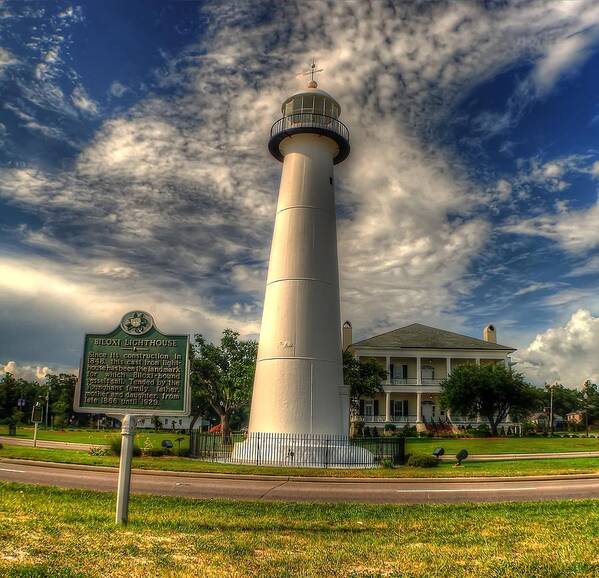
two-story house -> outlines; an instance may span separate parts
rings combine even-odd
[[[483,329],[483,340],[416,323],[356,342],[352,342],[352,327],[350,322],[345,322],[343,329],[343,344],[344,350],[349,348],[358,358],[373,358],[386,369],[388,378],[383,385],[383,391],[373,398],[360,400],[360,418],[369,426],[380,426],[386,423],[394,423],[399,426],[415,425],[421,430],[426,423],[450,420],[455,426],[468,421],[459,416],[447,415],[439,405],[440,383],[454,368],[466,363],[489,364],[502,363],[509,367],[511,355],[516,349],[497,343],[496,329],[492,324]]]

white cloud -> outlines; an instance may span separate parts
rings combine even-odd
[[[599,246],[599,204],[597,200],[590,208],[576,210],[572,210],[563,205],[560,206],[560,211],[556,214],[545,214],[535,217],[522,220],[516,223],[507,225],[504,229],[509,232],[527,235],[544,237],[556,241],[564,250],[574,253],[578,253],[592,249]]]
[[[72,92],[71,97],[72,102],[78,109],[84,113],[94,116],[98,114],[98,104],[94,100],[90,98],[83,86],[76,86]]]
[[[18,62],[17,58],[8,51],[7,49],[0,47],[0,79],[8,67],[17,64]]]
[[[533,282],[518,290],[512,295],[516,296],[520,296],[539,291],[547,289],[552,289],[559,285],[555,283],[551,282]]]
[[[29,381],[43,382],[47,374],[55,374],[59,372],[57,370],[46,366],[40,366],[20,365],[13,361],[8,361],[5,365],[0,361],[0,378],[7,373],[9,373],[17,379],[22,379]],[[62,370],[60,372],[64,372],[68,370]],[[68,371],[69,373],[73,373],[73,371]]]
[[[563,38],[556,39],[547,49],[544,55],[537,63],[532,76],[538,95],[542,96],[548,93],[562,76],[566,74],[572,74],[590,55],[592,44],[597,40],[597,30],[593,26],[599,24],[599,11],[596,7],[588,12],[580,23],[585,25],[584,30]]]
[[[111,83],[109,89],[109,93],[116,98],[120,98],[130,89],[127,87],[117,80],[116,80]]]
[[[597,344],[599,340],[599,317],[594,317],[589,310],[579,309],[571,317],[565,325],[552,328],[536,336],[527,348],[518,352],[515,357],[519,362],[517,369],[524,372],[529,378],[537,383],[550,382],[557,380],[570,387],[579,387],[585,380],[589,379],[595,383],[599,380],[599,355],[597,355]]]

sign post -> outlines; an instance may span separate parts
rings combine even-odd
[[[33,447],[36,448],[37,446],[37,441],[38,427],[42,420],[42,414],[43,410],[41,404],[37,401],[32,408],[32,415],[31,419],[34,424],[34,428]]]
[[[120,462],[117,491],[116,524],[127,524],[128,520],[128,506],[130,490],[131,468],[134,440],[136,425],[136,418],[132,415],[125,415],[122,421]]]
[[[75,393],[74,409],[78,412],[121,416],[122,421],[120,462],[117,498],[116,523],[127,524],[131,473],[131,465],[137,416],[190,416],[191,400],[189,384],[189,335],[166,335],[158,330],[151,315],[142,311],[132,311],[124,316],[116,329],[107,334],[89,334],[85,336],[84,352]]]

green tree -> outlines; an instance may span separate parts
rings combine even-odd
[[[253,340],[239,340],[239,333],[229,329],[225,329],[218,345],[209,342],[200,334],[195,336],[192,366],[192,399],[195,419],[208,405],[219,418],[222,429],[222,434],[225,439],[229,439],[231,419],[234,413],[248,407],[250,402],[255,371],[258,343]]]
[[[442,392],[440,398],[441,405],[456,413],[466,416],[473,417],[479,415],[487,419],[493,436],[498,436],[498,425],[507,418],[508,413],[515,415],[525,413],[539,406],[541,391],[526,382],[522,374],[511,370],[500,364],[488,364],[482,365],[466,364],[457,367],[441,383]]]
[[[575,410],[578,409],[580,402],[578,392],[559,383],[545,387],[542,391],[542,403],[543,407],[550,407],[551,401],[551,389],[553,393],[553,410],[554,416],[559,415],[565,418],[566,414]]]
[[[62,374],[56,375],[50,374],[46,376],[45,387],[47,393],[49,389],[50,403],[50,412],[54,419],[54,423],[57,427],[62,428],[69,424],[71,417],[74,415],[73,406],[77,376],[70,374]]]
[[[356,357],[349,351],[343,351],[343,372],[344,384],[350,386],[350,396],[351,410],[354,414],[358,412],[360,398],[365,397],[369,398],[382,391],[382,384],[387,378],[387,372],[375,359],[360,359]]]

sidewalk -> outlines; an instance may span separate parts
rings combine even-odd
[[[37,439],[37,448],[54,449],[63,449],[87,451],[93,447],[109,447],[101,444],[91,444],[43,440]],[[0,436],[0,443],[8,445],[25,446],[33,447],[33,440],[31,439],[8,436]]]

